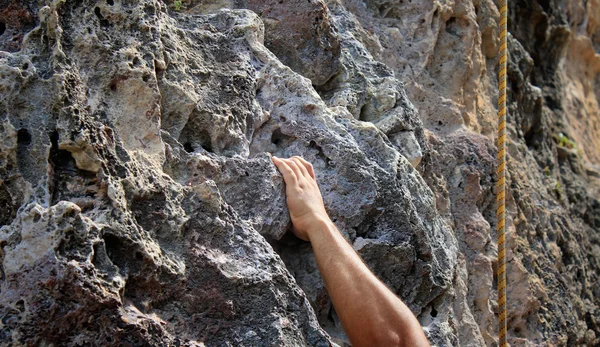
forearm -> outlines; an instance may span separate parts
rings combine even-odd
[[[429,345],[417,320],[404,303],[373,275],[360,258],[339,232],[333,223],[329,221],[322,221],[317,223],[309,233],[310,240],[314,251],[318,266],[337,313],[348,336],[355,347],[366,346],[425,346]]]
[[[429,344],[418,322],[410,310],[384,285],[374,276],[328,218],[316,180],[316,176],[312,165],[302,158],[298,157],[283,159],[273,157],[273,161],[283,176],[286,184],[287,203],[294,228],[294,234],[300,238],[311,242],[320,271],[337,313],[348,336],[355,347],[366,346],[428,346]]]

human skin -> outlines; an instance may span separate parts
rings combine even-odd
[[[409,346],[414,347],[430,345],[418,321],[409,308],[372,273],[338,230],[327,214],[312,165],[301,157],[295,156],[287,159],[273,157],[273,162],[283,176],[286,186],[287,205],[290,212],[294,234],[301,239],[311,243],[320,272],[337,314],[350,341],[354,347],[371,346]]]

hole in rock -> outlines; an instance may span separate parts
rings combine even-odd
[[[109,24],[108,20],[105,19],[101,13],[101,11],[99,7],[95,7],[94,12],[97,17],[98,17],[101,26],[108,26]]]
[[[213,151],[212,146],[210,141],[204,141],[201,143],[201,147],[208,152],[213,153]]]
[[[17,133],[17,141],[18,145],[27,146],[31,144],[31,136],[27,129],[19,129]]]
[[[179,138],[179,142],[184,144],[184,149],[188,152],[198,151],[202,147],[206,151],[212,153],[213,151],[211,137],[203,121],[199,121],[199,117],[195,117],[189,121],[183,129]]]
[[[66,150],[61,150],[58,145],[59,135],[57,131],[53,131],[50,136],[52,146],[51,147],[49,162],[53,164],[55,173],[61,169],[67,171],[75,171],[75,162],[70,152]]]
[[[550,6],[550,1],[546,0],[541,0],[543,1],[539,1],[539,3],[545,12],[549,12]]]
[[[459,36],[459,29],[456,17],[452,17],[446,22],[446,26],[445,31],[450,34],[455,36]]]
[[[182,146],[184,146],[184,150],[189,153],[191,153],[195,151],[193,147],[190,143],[191,142],[187,142]]]
[[[359,115],[359,120],[362,121],[366,121],[364,122],[370,121],[373,119],[371,118],[368,110],[368,105],[366,104],[361,107]]]
[[[93,247],[93,251],[91,257],[91,261],[93,265],[97,268],[99,268],[102,263],[102,258],[100,251],[101,253],[101,243],[94,243],[92,249]]]
[[[113,266],[117,266],[119,272],[123,275],[131,276],[133,274],[138,274],[144,265],[138,259],[139,245],[124,237],[116,236],[111,229],[105,229],[101,239],[105,242],[100,242],[94,246],[94,255],[93,262],[95,267],[110,273],[117,269]]]
[[[379,6],[378,10],[381,17],[386,17],[387,13],[389,12],[388,9],[388,4],[386,3],[382,4],[384,5]]]
[[[290,141],[291,143],[293,138],[287,135],[283,134],[279,128],[272,133],[271,140],[272,143],[279,147],[283,147],[290,143]]]
[[[107,0],[107,4],[111,6],[115,5],[114,4],[114,0]]]
[[[17,301],[15,305],[20,312],[24,312],[25,308],[24,300],[22,299],[21,299]]]
[[[156,15],[156,8],[151,4],[146,4],[144,8],[144,11],[147,15],[152,16]]]
[[[0,22],[0,35],[4,34],[4,33],[6,30],[6,24],[4,22]]]
[[[432,307],[431,312],[431,316],[433,317],[437,317],[438,312],[437,311],[436,309]]]
[[[111,263],[119,267],[120,271],[125,271],[125,273],[128,273],[131,266],[133,265],[131,261],[134,254],[131,245],[125,244],[123,240],[117,236],[113,234],[105,233],[103,236],[105,252],[106,256]],[[103,252],[96,253],[101,257],[103,256]],[[97,261],[102,261],[102,258]]]

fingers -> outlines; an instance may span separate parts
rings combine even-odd
[[[272,157],[273,162],[281,173],[283,177],[286,184],[293,184],[297,183],[298,179],[295,172],[292,169],[288,164],[288,163],[285,159],[281,159],[276,157]]]
[[[290,168],[292,169],[296,176],[299,181],[304,175],[299,166],[293,159],[287,158],[289,159],[284,159]]]
[[[307,171],[310,176],[311,177],[316,180],[316,178],[314,170],[312,164],[304,159],[304,158],[297,156],[294,157],[297,158],[298,158],[302,164],[303,164]]]
[[[308,172],[306,167],[299,156],[294,156],[289,159],[292,160],[298,165],[298,166],[303,176],[308,178],[310,176]]]
[[[299,156],[294,156],[287,159],[278,158],[273,156],[273,160],[275,164],[284,176],[284,180],[286,178],[286,174],[293,174],[296,182],[302,177],[312,177],[316,182],[316,177],[312,165],[306,160]],[[285,173],[281,170],[291,170]]]

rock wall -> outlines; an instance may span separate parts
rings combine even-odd
[[[123,0],[0,0],[0,280],[0,345],[330,346],[348,343],[319,275],[310,245],[291,236],[283,182],[269,156],[301,155],[313,163],[330,217],[374,272],[416,313],[433,345],[497,345],[495,198],[495,115],[499,12],[494,1],[230,0],[143,1]],[[600,345],[600,115],[598,109],[600,76],[600,5],[599,1],[514,0],[509,9],[508,309],[509,342],[513,345]]]

